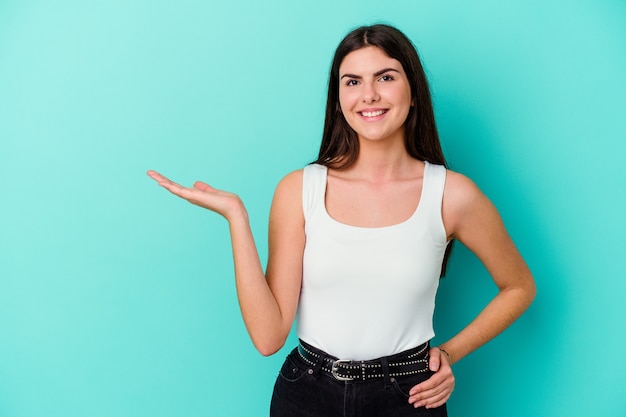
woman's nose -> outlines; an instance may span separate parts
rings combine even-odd
[[[380,97],[378,93],[375,85],[371,83],[364,83],[363,88],[363,94],[362,98],[364,103],[371,103],[379,100]]]

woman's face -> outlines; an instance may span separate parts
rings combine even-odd
[[[354,51],[346,55],[339,68],[339,101],[342,112],[347,122],[357,134],[360,141],[404,140],[404,125],[412,103],[410,86],[405,73],[400,62],[390,57],[380,48],[373,46],[369,46]]]

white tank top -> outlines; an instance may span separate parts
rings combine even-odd
[[[426,162],[421,197],[417,208],[409,219],[396,225],[373,228],[350,226],[334,220],[326,211],[325,198],[327,179],[327,167],[315,164],[304,167],[303,184],[303,202],[306,240],[303,263],[303,280],[298,309],[297,334],[300,339],[341,359],[366,360],[394,354],[418,346],[434,337],[432,321],[436,295],[447,239],[441,215],[442,200],[446,171],[444,167]]]

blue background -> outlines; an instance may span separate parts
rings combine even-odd
[[[615,0],[452,1],[231,1],[0,1],[0,417],[203,416],[266,416],[275,374],[294,338],[277,355],[264,359],[252,348],[240,317],[235,294],[227,225],[223,219],[169,196],[143,173],[154,168],[187,185],[199,178],[239,194],[246,202],[262,259],[266,257],[267,217],[274,187],[281,177],[315,158],[321,134],[327,75],[332,54],[339,40],[354,26],[384,21],[398,26],[417,44],[431,81],[443,146],[452,168],[471,177],[497,205],[510,231],[537,278],[538,297],[525,316],[502,335],[455,366],[458,386],[448,406],[452,416],[626,416],[625,257],[623,253],[626,169],[626,2]],[[495,293],[495,287],[477,260],[459,245],[440,289],[436,313],[437,341],[446,340],[468,322]]]

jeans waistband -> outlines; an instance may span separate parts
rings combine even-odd
[[[337,358],[300,340],[298,347],[298,353],[305,362],[316,369],[331,375],[338,381],[363,381],[377,379],[384,379],[421,373],[428,371],[428,359],[429,341],[419,346],[397,354],[367,361],[357,361]]]

